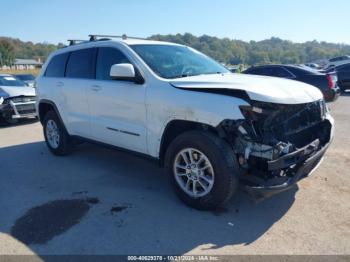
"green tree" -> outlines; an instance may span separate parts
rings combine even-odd
[[[0,39],[0,64],[1,66],[6,65],[12,65],[14,61],[14,47],[10,42],[5,39]]]

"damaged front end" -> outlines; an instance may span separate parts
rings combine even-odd
[[[305,177],[315,168],[322,158],[331,140],[333,119],[329,115],[327,107],[323,100],[319,100],[311,103],[290,105],[269,103],[253,101],[250,102],[251,106],[241,106],[240,109],[245,119],[234,121],[228,120],[221,123],[220,128],[224,133],[225,137],[230,143],[235,151],[238,161],[241,173],[241,180],[247,192],[257,199],[261,199],[286,190],[293,186],[296,182]]]
[[[30,118],[35,117],[37,116],[35,108],[36,98],[35,96],[15,96],[17,97],[0,98],[0,118],[7,120],[17,119],[24,118]]]

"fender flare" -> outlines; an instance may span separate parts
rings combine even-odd
[[[64,128],[67,133],[68,133],[67,129],[62,118],[56,105],[53,101],[45,99],[41,99],[38,103],[38,116],[41,123],[43,124],[43,119],[40,118],[40,105],[43,104],[49,104],[54,110],[56,114]]]

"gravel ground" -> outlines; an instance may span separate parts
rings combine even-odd
[[[0,254],[210,254],[214,255],[241,254],[350,254],[350,136],[350,96],[341,96],[338,101],[330,105],[336,121],[336,129],[335,138],[321,166],[308,178],[300,182],[298,187],[257,204],[250,200],[246,194],[241,192],[233,199],[227,209],[219,212],[200,212],[184,206],[175,196],[164,172],[153,163],[141,158],[125,153],[88,144],[81,145],[69,157],[54,157],[48,150],[43,140],[41,124],[34,122],[25,122],[15,126],[0,128]]]

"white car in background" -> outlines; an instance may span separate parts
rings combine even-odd
[[[237,190],[239,183],[251,194],[257,198],[266,197],[289,189],[313,170],[321,160],[331,140],[333,133],[333,120],[329,113],[321,92],[315,87],[299,82],[280,78],[234,74],[207,56],[189,47],[172,43],[152,41],[122,37],[114,41],[93,36],[91,40],[60,49],[51,54],[37,78],[37,108],[48,148],[56,155],[65,155],[69,153],[76,139],[111,145],[155,159],[167,169],[177,194],[187,205],[199,209],[214,209],[225,204]]]
[[[7,74],[0,74],[0,118],[8,123],[15,123],[18,119],[29,118],[33,118],[37,116],[35,108],[36,98],[35,94],[35,90],[33,87],[29,87],[28,85],[11,75]]]

